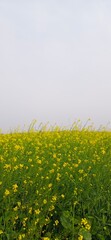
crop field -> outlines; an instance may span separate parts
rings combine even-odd
[[[0,134],[0,240],[86,240],[111,240],[111,132],[105,131],[100,132],[87,130],[64,130],[56,129],[54,130],[16,133],[4,134]]]

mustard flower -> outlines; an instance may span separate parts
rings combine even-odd
[[[10,191],[7,189],[6,188],[4,195],[7,196],[10,194]]]

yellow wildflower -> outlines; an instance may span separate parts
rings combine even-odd
[[[43,203],[46,204],[47,202],[46,198],[45,200],[44,198]]]
[[[7,189],[6,188],[4,195],[7,196],[10,194],[10,191]]]
[[[0,230],[0,235],[4,233],[2,232],[4,231]]]
[[[19,167],[22,169],[24,165],[23,164],[19,164]]]
[[[18,240],[23,240],[21,239],[25,238],[25,234],[20,234]]]
[[[91,227],[86,218],[82,218],[81,222],[81,226],[82,225],[86,228],[84,229],[90,230],[91,228]]]
[[[15,211],[19,210],[18,209],[18,206],[17,206],[12,209]]]
[[[83,240],[83,236],[81,235],[79,235],[78,240]]]
[[[58,220],[55,220],[55,224],[56,226],[60,223],[59,222]]]
[[[32,207],[29,208],[29,213],[32,214]]]
[[[56,154],[53,154],[53,158],[56,158]]]
[[[42,240],[50,240],[50,238],[48,237],[43,237]]]
[[[19,207],[21,206],[21,202],[17,202],[17,203]]]
[[[19,150],[21,147],[19,145],[15,145],[15,150]]]
[[[37,216],[40,212],[40,210],[38,208],[36,211],[35,209],[35,214],[37,214]]]
[[[57,200],[57,196],[55,195],[53,196],[52,197],[52,201],[56,201]]]
[[[13,186],[13,191],[16,192],[17,192],[18,186],[19,185],[15,184]]]
[[[49,209],[49,211],[51,211],[55,209],[54,205],[51,205]]]
[[[18,165],[15,165],[14,168],[14,170],[17,170],[18,169]]]
[[[52,187],[52,183],[51,182],[48,186],[50,189]]]
[[[22,181],[25,183],[23,184],[27,184],[27,180]]]

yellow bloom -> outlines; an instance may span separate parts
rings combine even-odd
[[[22,169],[24,165],[23,164],[19,164],[19,167]]]
[[[17,192],[18,185],[16,184],[14,184],[13,187],[13,191],[16,192]]]
[[[36,211],[35,209],[35,214],[37,214],[37,216],[40,212],[40,210],[38,208]]]
[[[21,206],[21,202],[17,202],[17,203],[19,207]]]
[[[15,150],[19,150],[21,147],[19,145],[15,145]]]
[[[11,192],[7,189],[6,189],[4,194],[6,195],[4,196],[8,196],[10,193]]]
[[[56,154],[53,154],[53,158],[56,158]]]
[[[0,230],[0,235],[4,233],[2,232],[4,231]]]
[[[50,189],[52,187],[52,183],[51,182],[48,186]]]
[[[22,181],[25,183],[23,184],[27,184],[27,180]]]
[[[14,170],[17,170],[18,169],[18,165],[16,165],[15,167],[14,165]]]
[[[84,229],[90,230],[91,228],[91,227],[86,218],[82,218],[81,222],[81,226],[82,225],[86,228]]]
[[[48,237],[43,237],[42,240],[50,240],[50,238]]]
[[[55,220],[55,224],[56,226],[60,223],[59,222],[58,220]]]
[[[44,198],[43,203],[46,204],[47,202],[46,198],[45,200]]]
[[[79,169],[78,173],[79,172],[81,174],[85,171],[83,169]]]
[[[53,173],[54,173],[54,169],[52,169],[48,172]]]
[[[15,211],[19,210],[18,209],[18,206],[17,206],[12,209]]]
[[[49,211],[51,211],[55,209],[54,205],[51,205],[49,209]]]
[[[18,238],[18,240],[23,240],[21,239],[25,238],[25,234],[20,234]]]
[[[37,160],[37,163],[40,164],[43,162],[41,160]]]
[[[52,197],[52,201],[56,201],[57,200],[57,196],[55,195],[53,196]]]
[[[29,208],[29,213],[32,214],[32,207]]]
[[[82,218],[81,223],[82,225],[86,225],[88,223],[86,218]]]
[[[32,162],[32,159],[29,158],[28,162]]]
[[[86,224],[85,227],[88,231],[89,230],[91,229],[91,226],[88,224]]]
[[[6,164],[5,163],[4,168],[6,171],[10,171],[11,169],[11,164]]]
[[[37,218],[34,224],[37,225],[38,221],[39,223],[39,218]]]
[[[78,240],[83,240],[83,236],[81,235],[79,235]]]

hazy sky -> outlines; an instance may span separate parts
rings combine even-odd
[[[0,0],[0,128],[6,130],[13,129],[19,125],[22,127],[24,124],[29,125],[33,119],[37,119],[38,123],[42,122],[45,123],[49,121],[52,124],[56,123],[60,125],[68,125],[73,123],[76,119],[80,118],[83,123],[90,117],[95,125],[106,124],[111,121],[111,1],[109,0],[43,0]]]

